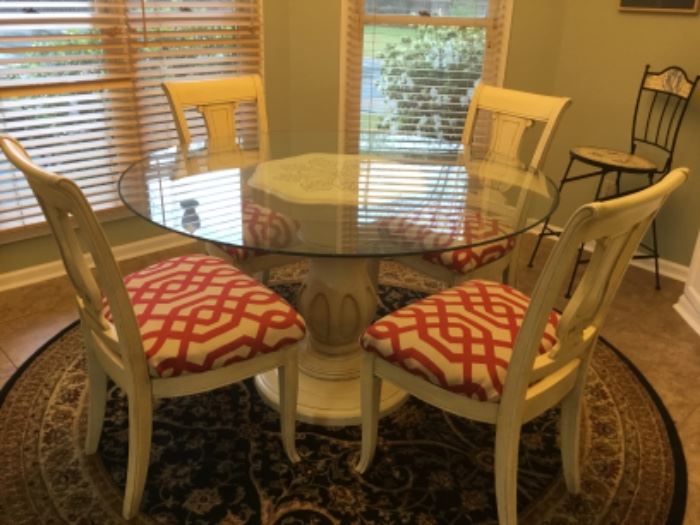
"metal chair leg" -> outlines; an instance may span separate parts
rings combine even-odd
[[[544,236],[549,235],[559,235],[553,231],[549,230],[548,231],[549,217],[543,223],[541,231],[538,236],[535,246],[532,252],[528,263],[528,267],[532,268],[534,260],[539,249],[542,240]],[[571,156],[564,174],[559,184],[558,191],[560,193],[562,192],[564,184],[568,181],[568,176],[573,163],[575,159]]]
[[[567,289],[565,294],[565,298],[570,299],[578,268],[582,261],[582,257],[584,246],[583,243],[579,248],[576,260]]]
[[[537,239],[529,260],[528,265],[529,268],[532,268],[535,257],[540,246],[542,240],[546,233],[548,227],[549,221],[548,217],[543,224],[541,232],[538,234]]]
[[[659,258],[658,241],[656,225],[656,218],[654,218],[651,225],[652,237],[652,254],[654,259],[655,277],[655,284],[656,290],[661,290],[660,281]],[[654,184],[654,180],[655,172],[648,173],[648,186],[652,186]],[[665,174],[663,172],[661,179]]]
[[[603,187],[603,185],[606,175],[610,172],[608,171],[602,171],[598,182],[594,198],[595,199],[592,200],[597,201],[600,199]]]
[[[653,219],[651,227],[652,231],[652,251],[654,260],[655,272],[655,281],[656,289],[659,290],[661,289],[660,282],[659,259],[659,254],[657,241],[656,220],[657,219]]]

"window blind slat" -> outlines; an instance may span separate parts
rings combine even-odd
[[[343,121],[346,128],[358,130],[346,137],[346,149],[428,152],[432,154],[453,154],[458,151],[468,104],[474,86],[478,81],[498,84],[503,43],[508,31],[507,0],[347,0],[344,12],[344,51],[345,96]],[[487,137],[488,129],[482,127],[478,131],[478,137]]]
[[[0,3],[0,133],[7,133],[19,139],[39,165],[69,177],[81,186],[96,209],[108,209],[121,206],[116,190],[116,180],[128,165],[152,150],[177,144],[177,137],[167,101],[161,89],[162,81],[183,78],[207,78],[262,72],[261,0],[60,0],[48,1],[14,0]],[[17,228],[31,228],[44,219],[22,175],[0,158],[0,242],[5,231],[9,239]],[[238,117],[244,132],[257,130],[257,114],[243,106]],[[200,118],[193,119],[194,136],[205,136],[205,130]]]

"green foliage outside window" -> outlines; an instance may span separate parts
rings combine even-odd
[[[484,31],[480,28],[463,28],[448,26],[417,26],[396,42],[388,42],[376,56],[382,65],[376,84],[388,102],[388,109],[377,128],[395,133],[404,133],[434,138],[447,141],[460,141],[458,131],[462,128],[468,100],[468,92],[481,77],[484,49]]]

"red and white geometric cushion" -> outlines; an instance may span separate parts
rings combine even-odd
[[[421,225],[404,218],[393,218],[382,221],[379,226],[382,232],[395,239],[409,239],[413,242],[418,242],[421,247],[428,250],[444,250],[456,244],[471,244],[506,235],[513,231],[505,226],[505,221],[492,215],[488,216],[476,210],[468,210],[464,217],[464,229],[458,239],[454,234],[439,232],[429,227]],[[482,245],[446,251],[432,251],[423,255],[424,260],[441,265],[456,273],[466,274],[482,266],[500,259],[512,251],[515,245],[515,236],[510,236],[494,242]]]
[[[246,261],[256,256],[264,255],[264,252],[243,248],[227,245],[216,245],[220,248],[228,255],[231,257],[233,263],[238,263]]]
[[[435,294],[407,306],[384,317],[369,327],[360,340],[364,349],[375,353],[383,359],[442,388],[482,401],[497,401],[501,395],[515,340],[530,301],[526,295],[506,285],[484,280],[472,280]],[[556,331],[560,316],[555,312],[551,312],[539,348],[539,353],[546,353],[557,344]]]
[[[265,245],[271,247],[284,247],[289,245],[294,239],[299,228],[298,222],[266,207],[244,200],[242,205],[243,225],[244,229],[243,234],[245,242],[255,245]],[[241,262],[266,252],[224,245],[219,245],[221,249],[231,256],[235,262]]]
[[[304,321],[294,309],[275,293],[221,259],[203,255],[186,255],[165,260],[126,276],[124,280],[136,317],[148,362],[150,374],[155,377],[168,377],[211,370],[253,358],[257,355],[276,351],[303,338],[305,331]],[[108,321],[112,321],[110,308],[106,305],[102,311]]]

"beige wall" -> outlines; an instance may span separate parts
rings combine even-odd
[[[658,70],[672,64],[681,66],[691,75],[700,74],[700,16],[619,13],[615,1],[605,0],[516,0],[505,84],[512,87],[572,97],[573,103],[564,118],[545,166],[548,175],[559,181],[568,162],[568,149],[574,145],[593,144],[621,148],[628,148],[631,118],[641,74],[646,63]],[[658,219],[663,258],[685,265],[689,263],[700,222],[700,90],[691,101],[677,146],[674,166],[689,166],[693,172],[685,187],[671,197]],[[562,226],[574,208],[593,196],[592,182],[574,182],[565,188],[559,209],[553,221]]]

